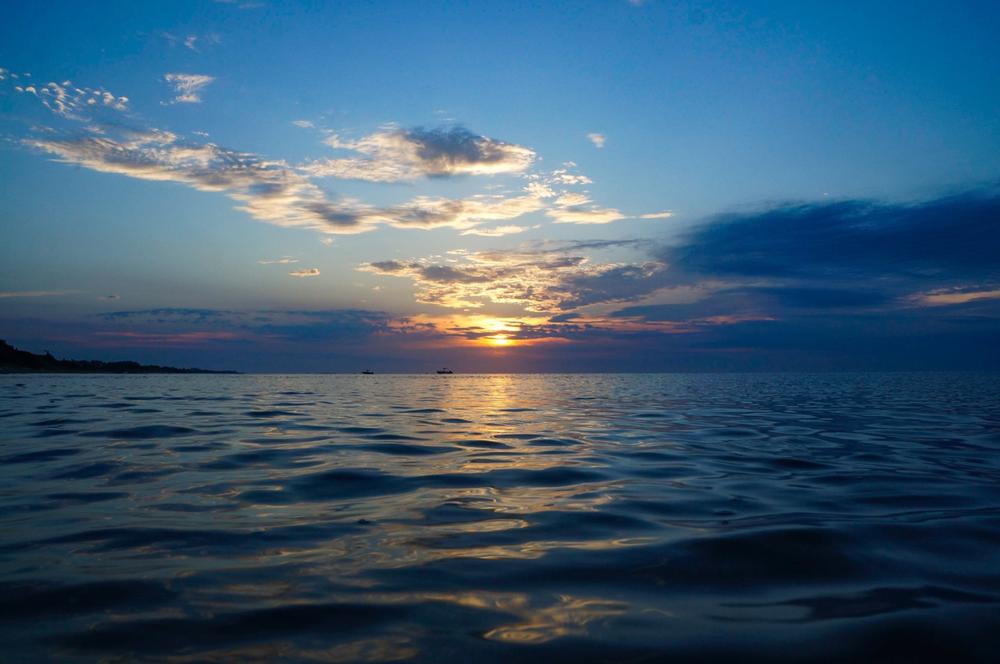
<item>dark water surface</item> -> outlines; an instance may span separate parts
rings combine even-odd
[[[0,661],[507,661],[814,660],[993,659],[1000,647],[1000,376],[965,374],[778,375],[288,376],[0,376]]]

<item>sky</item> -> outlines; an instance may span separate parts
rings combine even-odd
[[[246,371],[429,371],[445,365],[458,372],[955,370],[1000,369],[1000,19],[996,2],[717,2],[650,0],[583,2],[205,2],[3,3],[0,14],[0,337],[21,348],[77,359],[117,359]]]

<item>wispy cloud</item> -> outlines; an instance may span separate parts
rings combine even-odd
[[[606,136],[600,133],[588,133],[587,137],[596,148],[600,149],[604,148],[605,144],[607,140]]]
[[[293,277],[302,278],[306,278],[311,277],[320,276],[321,272],[318,268],[305,268],[305,269],[290,271],[288,274]]]
[[[189,34],[185,36],[176,35],[165,31],[160,33],[163,38],[172,46],[180,45],[194,52],[200,52],[202,45],[211,45],[220,43],[221,39],[219,35],[215,33],[201,34]]]
[[[622,212],[613,208],[606,208],[595,205],[586,194],[578,193],[566,193],[556,199],[554,206],[546,210],[546,214],[553,219],[555,223],[592,224],[605,224],[627,218]]]
[[[224,193],[237,202],[238,207],[257,219],[280,226],[308,228],[326,232],[361,232],[373,228],[376,220],[366,217],[366,209],[351,201],[330,201],[322,190],[282,161],[263,159],[255,155],[226,149],[211,143],[199,144],[183,142],[173,133],[153,129],[142,132],[121,131],[119,136],[89,136],[70,138],[42,138],[25,140],[27,145],[54,155],[60,160],[102,172],[120,174],[139,179],[182,183],[199,190]]]
[[[669,218],[674,216],[674,212],[670,211],[662,211],[660,212],[642,214],[637,217],[640,219],[664,219]]]
[[[499,237],[523,232],[529,230],[528,227],[513,225],[506,225],[486,229],[474,228],[463,231],[461,235],[472,235],[486,237]]]
[[[963,304],[983,300],[987,300],[1000,299],[1000,289],[982,290],[969,290],[960,288],[954,289],[939,290],[926,293],[918,294],[915,298],[919,303],[929,305],[944,305]]]
[[[314,161],[304,166],[303,170],[314,176],[386,182],[413,180],[419,178],[464,175],[488,175],[522,172],[532,164],[536,155],[531,149],[473,133],[462,127],[453,127],[449,129],[402,129],[392,127],[353,141],[332,134],[325,142],[333,148],[349,150],[362,156]]]
[[[204,88],[215,80],[212,76],[200,74],[172,73],[167,73],[164,77],[165,81],[173,86],[175,95],[171,103],[199,103],[202,101],[201,94]]]
[[[373,335],[383,338],[395,334],[403,335],[429,329],[425,326],[415,325],[405,318],[394,317],[384,312],[354,309],[312,310],[236,310],[189,308],[158,308],[110,312],[97,317],[104,325],[100,331],[103,335],[137,332],[147,335],[183,335],[181,339],[211,339],[213,333],[224,339],[242,338],[258,344],[285,341],[295,343],[313,341],[345,343]]]
[[[94,333],[95,337],[113,339],[116,346],[141,348],[146,347],[177,347],[200,346],[213,342],[241,340],[241,336],[233,332],[217,331],[212,332],[206,331],[171,333],[125,331],[99,331]]]
[[[0,299],[17,298],[49,297],[56,296],[66,295],[69,291],[0,291]]]
[[[289,256],[285,256],[277,259],[272,259],[258,260],[257,263],[262,265],[275,264],[288,264],[299,263],[298,259]]]

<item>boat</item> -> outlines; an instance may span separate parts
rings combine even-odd
[[[435,372],[438,374],[451,374],[455,373],[451,370],[447,368],[441,368],[443,369],[439,369]]]
[[[376,372],[370,369],[366,369],[361,372],[364,375],[372,375]]]

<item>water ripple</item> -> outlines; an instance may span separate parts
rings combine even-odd
[[[1000,377],[982,374],[684,375],[680,376],[0,376],[0,654],[5,661],[508,661],[813,660],[989,660],[1000,645]]]

